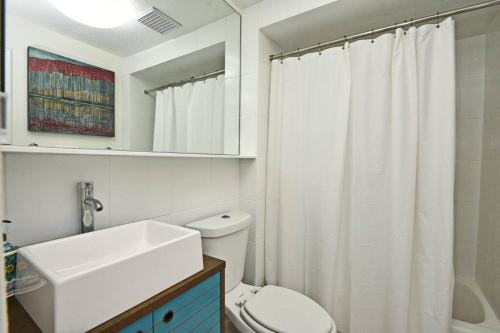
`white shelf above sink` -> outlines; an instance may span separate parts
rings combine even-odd
[[[0,152],[7,153],[23,153],[46,154],[56,154],[79,155],[93,155],[116,156],[131,156],[154,157],[171,157],[194,158],[229,158],[238,159],[255,158],[255,156],[229,155],[215,154],[205,154],[183,153],[153,152],[127,151],[123,150],[88,149],[70,148],[40,147],[6,145],[0,145]]]

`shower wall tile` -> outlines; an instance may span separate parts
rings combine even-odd
[[[485,56],[485,36],[481,35],[458,40],[456,44],[456,79],[457,109],[457,113],[460,123],[460,118],[483,118],[484,92]]]
[[[483,154],[480,199],[481,197],[478,234],[477,260],[476,279],[486,298],[498,316],[500,316],[500,199],[500,32],[487,34],[486,40],[485,89],[484,97],[485,113],[485,122],[483,134]]]
[[[494,205],[485,202],[481,202],[480,209],[480,222],[478,228],[478,256],[477,260],[484,259],[492,260],[492,256],[489,250],[494,241],[493,232],[493,226],[500,216],[500,212],[498,208]],[[485,254],[480,256],[479,253]]]
[[[493,117],[488,118],[484,123],[484,127],[483,148],[483,158],[491,160],[495,160],[500,159],[500,131],[498,130],[500,127],[500,113]]]
[[[491,76],[486,77],[485,82],[485,105],[484,107],[485,111],[485,118],[489,119],[496,117],[500,117],[500,93],[499,95],[500,87],[500,74],[496,76]]]
[[[456,135],[457,147],[456,156],[457,160],[472,161],[480,161],[482,156],[483,120],[482,118],[475,118],[471,119],[458,119],[456,126]]]
[[[478,76],[482,77],[484,75],[485,53],[485,47],[486,35],[480,35],[456,40],[456,61],[457,67],[462,70],[456,73],[459,78],[464,77]]]
[[[457,110],[456,131],[456,159],[455,182],[455,250],[454,257],[456,274],[460,276],[473,277],[476,269],[477,233],[479,221],[480,190],[481,180],[481,163],[483,155],[484,109],[485,44],[486,36],[482,35],[463,39],[456,41],[456,106]]]
[[[469,78],[457,78],[456,86],[457,106],[457,115],[458,119],[463,118],[482,118],[484,113],[484,77],[473,77]],[[459,67],[456,72],[460,71]]]
[[[474,243],[458,241],[455,241],[455,246],[454,250],[455,254],[455,260],[454,264],[455,268],[455,272],[458,276],[467,277],[474,277],[475,275],[476,248],[476,244]]]
[[[496,77],[500,77],[500,68],[499,64],[500,54],[500,31],[498,31],[487,34],[486,39],[487,48],[485,53],[486,61],[486,76]]]
[[[500,197],[500,160],[484,160],[482,163],[482,169],[481,192],[481,202],[490,205],[488,206],[499,205],[500,203],[499,199]]]
[[[478,202],[479,200],[480,187],[481,167],[481,161],[468,161],[456,160],[455,181],[455,201],[460,202]]]
[[[459,241],[473,243],[477,243],[477,237],[479,217],[479,202],[456,202],[455,205],[455,241]]]

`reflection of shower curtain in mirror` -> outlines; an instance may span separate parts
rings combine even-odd
[[[161,151],[218,154],[224,153],[224,74],[217,77],[177,87],[171,87],[157,93],[156,99],[154,132],[153,151]]]

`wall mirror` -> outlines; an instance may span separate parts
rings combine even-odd
[[[49,147],[210,154],[239,154],[240,60],[240,15],[223,0],[127,0],[121,1],[7,0],[6,19],[6,52],[10,60],[7,81],[9,88],[9,141],[11,145]]]

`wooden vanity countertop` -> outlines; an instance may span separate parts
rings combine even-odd
[[[203,280],[217,272],[221,272],[221,313],[224,313],[224,288],[225,290],[224,278],[225,262],[215,258],[203,255],[203,270],[184,280],[156,295],[119,315],[96,327],[90,330],[89,333],[101,333],[116,332],[121,329],[141,318],[163,304],[186,291]],[[38,333],[42,332],[24,309],[14,297],[9,297],[8,302],[9,332]]]

